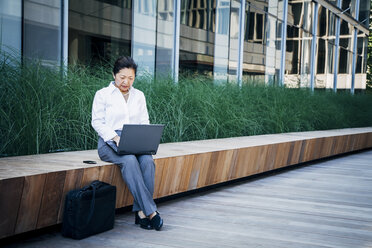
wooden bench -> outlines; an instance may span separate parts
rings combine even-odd
[[[161,144],[155,159],[156,167],[154,199],[244,177],[318,159],[372,147],[372,127],[347,129],[277,134],[231,138]],[[82,187],[97,179],[117,186],[117,208],[131,205],[133,201],[132,197],[121,177],[120,171],[116,165],[100,161],[95,150],[0,158],[0,239],[5,237],[61,223],[65,196],[68,191]],[[82,163],[83,160],[95,160],[98,164],[90,165]]]

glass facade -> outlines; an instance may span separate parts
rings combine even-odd
[[[45,64],[55,64],[59,65],[61,60],[61,18],[61,1],[57,0],[46,1],[40,0],[23,0],[24,7],[23,24],[23,55],[30,58],[38,58]]]
[[[316,69],[315,84],[315,88],[333,88],[334,76],[334,54],[335,50],[336,28],[336,16],[332,12],[325,8],[321,6],[318,12],[317,45],[316,62],[317,64]]]
[[[2,50],[13,49],[28,57],[41,59],[42,63],[60,65],[65,59],[70,64],[87,64],[91,65],[112,63],[119,55],[131,55],[139,65],[139,75],[161,76],[190,75],[205,75],[213,77],[216,82],[236,82],[242,78],[242,83],[257,82],[268,84],[280,84],[279,79],[283,78],[283,82],[286,87],[310,87],[332,89],[365,89],[370,2],[366,0],[331,0],[328,5],[308,0],[81,0],[1,0],[0,5],[0,42]]]
[[[22,0],[8,0],[6,1],[0,1],[0,44],[2,49],[8,52],[13,53],[17,51],[21,51],[22,41]]]
[[[155,70],[156,29],[157,22],[156,17],[157,10],[156,5],[156,0],[132,0],[133,5],[132,28],[132,56],[135,61],[138,61],[138,73],[147,73],[154,76]]]
[[[311,1],[306,1],[300,2],[293,0],[288,2],[288,13],[286,47],[286,63],[285,67],[286,71],[284,82],[288,87],[310,87],[310,66],[312,62],[311,59],[311,48],[313,35],[312,34],[313,24],[311,20],[313,19],[314,5]]]
[[[281,42],[282,42],[281,36],[282,20],[277,17],[282,15],[283,11],[283,1],[272,0],[270,1],[246,1],[245,22],[244,47],[243,52],[243,80],[247,82],[254,81],[271,84],[278,83],[278,76],[280,69]]]

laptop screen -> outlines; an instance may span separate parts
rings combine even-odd
[[[164,127],[164,124],[124,124],[122,131],[119,145],[118,150],[118,154],[122,155],[129,154],[139,155],[140,154],[148,154],[152,155],[156,154],[161,138]]]

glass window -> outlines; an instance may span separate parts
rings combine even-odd
[[[253,40],[254,38],[254,32],[255,28],[254,28],[256,24],[255,23],[255,15],[253,11],[253,13],[247,12],[246,15],[246,19],[249,19],[249,22],[246,22],[246,40]]]
[[[279,75],[281,59],[281,29],[277,29],[280,27],[278,19],[267,14],[266,19],[266,41],[265,45],[266,52],[265,83],[278,83],[277,80]]]
[[[335,44],[336,32],[336,16],[332,12],[328,11],[328,16],[327,20],[328,26],[328,38],[327,36],[328,42],[332,42],[330,43]]]
[[[309,87],[310,85],[310,72],[311,54],[312,34],[305,32],[303,32],[303,36],[301,40],[301,61],[300,65],[301,71],[300,86],[303,87]]]
[[[290,5],[289,3],[289,9],[291,10],[288,14],[288,15],[291,14],[292,18],[291,24],[295,25],[296,26],[301,26],[302,19],[303,13],[303,4],[302,2],[292,3],[292,0]]]
[[[329,42],[327,44],[327,57],[326,55],[327,63],[327,73],[329,74],[333,73],[334,69],[334,65],[333,60],[334,62],[334,57],[335,45],[333,43]]]
[[[320,6],[318,14],[318,21],[317,36],[320,37],[325,36],[327,33],[327,29],[328,25],[324,25],[327,23],[328,11],[327,9],[321,6]]]
[[[312,9],[313,5],[311,1],[302,1],[300,2],[292,0],[288,0],[288,24],[301,28],[309,32],[311,32],[312,26]]]
[[[368,37],[366,34],[364,37],[364,43],[363,60],[362,73],[364,73],[365,74],[367,70],[367,64],[368,60],[367,62],[368,56],[368,46],[369,42]]]
[[[259,13],[257,13],[256,16],[256,24],[255,29],[256,27],[256,33],[255,42],[262,43],[263,37],[264,25],[264,15]]]
[[[140,75],[140,77],[142,73],[145,74],[154,75],[155,67],[155,56],[156,34],[156,0],[132,0],[133,7],[132,40],[132,56],[134,60],[138,63]]]
[[[344,89],[350,89],[351,87],[351,69],[352,59],[353,53],[343,48],[339,48],[339,58],[338,65],[337,84],[337,88]]]
[[[229,76],[229,80],[233,80],[232,81],[236,80],[237,72],[238,59],[239,37],[239,14],[241,5],[239,0],[233,0],[231,1],[230,22],[230,31],[229,52],[229,61],[228,65],[229,69],[228,72]]]
[[[368,48],[368,39],[365,34],[359,34],[357,40],[357,54],[356,73],[360,73],[364,74],[365,73],[364,66],[365,68],[364,62],[365,64],[365,60],[364,57],[366,56]]]
[[[318,88],[333,88],[333,83],[334,79],[333,68],[334,44],[330,43],[326,41],[328,40],[319,38],[318,44],[317,63],[317,71],[315,75],[315,87]]]
[[[211,75],[213,71],[214,59],[214,42],[215,38],[214,31],[216,28],[215,15],[216,17],[216,0],[181,0],[181,14],[180,37],[179,64],[179,70],[181,74],[190,72],[194,73],[197,72],[202,74]],[[201,17],[203,20],[203,25],[199,25]],[[199,3],[203,1],[206,2],[202,5]],[[202,16],[201,13],[205,13]]]
[[[352,45],[353,35],[352,35],[354,31],[353,27],[345,21],[341,20],[340,30],[340,34],[339,45],[345,49],[349,50],[350,52],[352,49]]]
[[[336,6],[337,6],[337,4],[338,0],[328,0],[330,3]]]
[[[362,24],[363,25],[367,27],[369,26],[369,22],[370,6],[370,0],[358,0],[360,1],[359,12],[359,20]]]
[[[0,45],[1,45],[0,49],[4,50],[4,51],[12,53],[16,52],[20,55],[21,50],[22,30],[22,0],[2,0],[0,3]]]
[[[309,1],[298,1],[290,0],[288,3],[288,15],[286,59],[285,69],[287,73],[285,75],[285,82],[288,87],[309,87],[310,83],[311,44],[312,42],[312,19],[314,5]],[[324,67],[324,63],[319,65],[320,66]]]
[[[132,22],[131,5],[131,0],[112,1],[96,0],[81,0],[79,1],[69,1],[69,63],[76,64],[74,63],[95,64],[111,62],[121,55],[131,56],[131,26]]]
[[[339,55],[339,65],[338,72],[342,74],[342,73],[347,74],[349,73],[349,64],[352,61],[349,54],[349,51],[343,48],[340,48]]]
[[[61,1],[57,0],[46,1],[38,0],[24,0],[24,11],[23,44],[23,54],[27,57],[40,59],[45,64],[60,64],[61,56]]]
[[[354,18],[355,16],[355,10],[356,4],[356,0],[340,0],[342,1],[341,5],[341,9],[346,12],[343,13],[347,13],[353,16]]]
[[[264,24],[265,12],[259,9],[264,9],[265,2],[255,2],[251,3],[247,1],[246,4],[245,27],[244,42],[243,63],[243,81],[258,80],[264,82],[265,80],[265,68],[266,52],[264,39],[263,35],[264,35],[266,26],[262,24]]]
[[[297,26],[287,25],[287,38],[299,38],[300,36],[300,28],[296,27]]]
[[[300,51],[299,44],[300,44],[299,40],[287,40],[286,47],[286,57],[288,57],[288,59],[286,59],[286,65],[285,67],[289,74],[299,74],[299,73],[300,53],[298,52]]]
[[[216,17],[216,27],[215,40],[214,63],[214,78],[218,80],[227,80],[229,57],[229,38],[230,16],[230,0],[217,0]]]
[[[326,41],[323,39],[319,38],[318,41],[317,48],[317,69],[316,73],[320,74],[324,74],[325,73],[325,69],[326,51]]]
[[[356,64],[355,73],[359,73],[359,75],[362,71],[362,65],[363,57],[359,55],[357,55],[356,58]]]
[[[304,10],[303,23],[302,28],[308,32],[310,32],[312,31],[313,13],[313,7],[315,6],[312,1],[306,0],[304,2]]]
[[[277,18],[283,19],[283,1],[281,0],[269,0],[268,3],[268,8],[267,12]]]
[[[158,1],[158,6],[157,29],[157,35],[156,58],[156,76],[166,76],[171,75],[172,71],[172,65],[174,38],[175,40],[174,33],[173,0],[164,0],[162,1]]]

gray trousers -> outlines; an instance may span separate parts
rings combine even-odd
[[[129,189],[134,199],[133,207],[132,211],[138,211],[142,210],[145,214],[147,216],[156,211],[157,209],[156,205],[153,199],[155,174],[155,165],[151,155],[119,155],[115,152],[104,142],[102,138],[99,138],[98,143],[98,153],[101,160],[113,163],[119,166],[121,171],[122,177]]]

